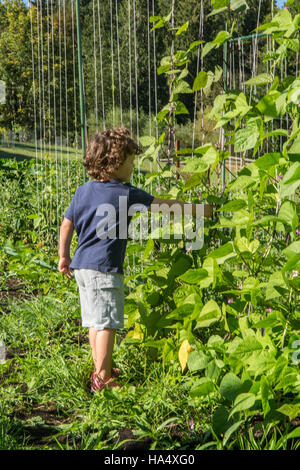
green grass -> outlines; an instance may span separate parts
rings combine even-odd
[[[9,311],[1,315],[1,337],[6,345],[8,357],[6,363],[0,366],[0,378],[1,382],[0,399],[2,411],[0,438],[0,448],[24,448],[28,449],[47,448],[116,449],[134,443],[135,447],[167,449],[193,448],[203,441],[214,405],[213,401],[199,404],[189,398],[190,378],[181,375],[178,363],[164,370],[159,362],[153,362],[142,347],[121,341],[121,333],[117,336],[114,358],[115,364],[124,371],[120,380],[124,386],[120,391],[108,390],[99,395],[92,395],[89,388],[89,376],[94,368],[87,339],[87,331],[80,326],[80,312],[78,298],[72,293],[59,300],[54,295],[10,302]]]
[[[71,147],[60,146],[50,145],[46,143],[36,146],[34,142],[23,143],[19,142],[7,142],[8,145],[5,146],[1,145],[0,158],[14,158],[18,160],[32,158],[40,157],[56,159],[56,154],[60,159],[61,155],[63,159],[68,158],[72,160],[81,158],[81,149],[75,149]]]

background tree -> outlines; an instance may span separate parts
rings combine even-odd
[[[0,105],[0,126],[12,130],[17,125],[25,127],[32,117],[30,107],[26,106],[31,87],[31,63],[29,59],[31,52],[31,43],[27,40],[30,36],[30,26],[28,20],[27,10],[21,0],[15,0],[12,2],[5,0],[0,6],[0,22],[1,26],[0,43],[0,79],[5,82],[6,90],[6,97],[5,104]]]
[[[29,129],[34,129],[34,91],[38,112],[42,114],[42,126],[37,122],[39,136],[45,135],[45,127],[53,135],[55,107],[57,132],[65,136],[68,130],[70,139],[79,131],[79,110],[76,23],[74,40],[75,54],[73,58],[72,17],[72,0],[58,2],[47,0],[30,0],[29,4],[21,0],[0,0],[0,79],[6,83],[7,100],[5,104],[0,106],[0,126],[9,129],[17,125]],[[110,117],[122,107],[123,116],[134,115],[137,105],[141,121],[147,121],[149,110],[149,101],[154,114],[155,91],[154,80],[155,69],[152,31],[148,37],[147,8],[152,17],[152,0],[135,0],[135,18],[133,8],[133,1],[121,0],[116,1],[80,0],[80,16],[82,35],[84,79],[87,115],[89,123],[96,125],[96,113],[98,113],[98,124],[103,125],[102,107],[104,103],[106,118]],[[199,38],[200,0],[183,0],[174,2],[174,14],[175,28],[189,21],[187,33],[175,37],[175,48],[185,50],[189,44]],[[234,36],[251,34],[257,26],[259,4],[258,0],[247,0],[248,10],[236,15]],[[204,41],[212,41],[220,30],[224,30],[227,19],[226,13],[211,16],[211,0],[204,0]],[[160,66],[161,58],[170,55],[172,34],[164,28],[155,30],[156,67]],[[203,67],[205,71],[214,70],[215,66],[223,66],[223,48],[219,47],[204,58]],[[157,75],[157,104],[159,109],[168,102],[169,90],[164,75]],[[243,42],[246,76],[252,74],[253,46],[251,39]],[[43,67],[38,61],[39,36],[37,28],[37,11],[43,14]],[[180,116],[179,123],[185,124],[193,117],[194,103],[194,94],[184,94],[182,100],[191,114]],[[154,0],[154,15],[165,16],[170,12],[171,0]],[[197,71],[198,48],[192,54],[187,80],[191,87]],[[271,0],[261,0],[260,23],[267,21],[271,13]],[[205,107],[209,107],[217,94],[222,91],[222,82],[203,98]],[[35,63],[35,80],[33,85],[30,14],[31,7],[33,23],[33,44]],[[259,55],[258,62],[262,64],[262,56],[266,51],[266,41],[263,37],[259,42]],[[66,61],[64,53],[63,5],[66,12]],[[100,11],[101,40],[102,52],[102,69],[100,63],[98,4]],[[51,35],[52,23],[50,4],[53,9],[53,22],[54,44]],[[296,11],[300,7],[296,3],[289,8]],[[111,43],[111,20],[113,25],[113,43]],[[118,23],[119,44],[115,28]],[[94,55],[94,40],[96,44],[96,63]],[[235,71],[237,75],[239,65],[236,60]],[[60,48],[58,42],[59,34],[62,42]],[[50,36],[46,30],[49,22]],[[69,93],[66,102],[66,87]],[[288,63],[288,68],[296,65]],[[51,43],[48,52],[48,39]],[[78,108],[75,117],[75,104]],[[129,16],[128,2],[131,6]],[[129,52],[129,43],[131,47],[131,56]],[[47,92],[43,95],[43,87]]]

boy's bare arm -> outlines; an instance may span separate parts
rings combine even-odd
[[[71,278],[70,271],[71,258],[70,257],[70,247],[74,230],[74,226],[73,222],[66,218],[65,217],[60,227],[59,248],[59,265],[58,267],[60,272],[67,274],[68,277]]]
[[[180,200],[169,199],[157,198],[155,197],[149,209],[153,212],[160,212],[162,208],[158,207],[158,208],[153,205],[157,205],[159,206],[162,204],[167,204],[169,207],[173,205],[178,204],[182,207],[182,213],[184,213],[184,206],[185,204],[193,206],[192,207],[192,214],[195,218],[196,214],[196,207],[203,204],[201,204],[188,203]],[[204,217],[211,218],[213,213],[213,207],[215,206],[208,204],[204,204],[203,203],[204,209]]]

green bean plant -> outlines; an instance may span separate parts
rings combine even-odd
[[[300,133],[300,77],[289,75],[281,80],[276,67],[284,58],[299,51],[300,13],[293,18],[287,8],[279,11],[269,24],[261,25],[258,29],[271,36],[275,48],[263,59],[270,62],[270,73],[257,75],[245,82],[246,92],[231,89],[216,97],[208,117],[215,122],[215,128],[222,128],[227,139],[222,150],[210,144],[194,149],[184,149],[183,154],[193,153],[182,171],[190,176],[187,180],[174,182],[175,173],[170,168],[146,178],[145,185],[158,178],[171,188],[163,197],[187,200],[191,202],[207,201],[217,203],[217,220],[205,222],[203,248],[193,251],[186,250],[186,238],[176,243],[172,236],[168,239],[150,237],[143,251],[143,271],[137,278],[142,281],[130,293],[126,306],[128,342],[140,343],[166,364],[178,361],[182,373],[190,377],[190,396],[196,401],[218,396],[219,404],[214,413],[212,427],[216,435],[223,436],[223,444],[258,415],[262,426],[268,421],[274,424],[291,422],[300,412],[299,342],[300,338],[299,291],[300,241],[299,237]],[[201,71],[190,86],[186,80],[191,55],[201,41],[196,41],[186,50],[174,51],[173,56],[162,59],[158,72],[165,74],[172,86],[169,101],[156,117],[170,127],[170,112],[173,118],[187,111],[180,98],[182,94],[205,89],[221,79],[222,69]],[[254,161],[243,167],[226,187],[209,187],[207,178],[230,154],[231,147],[237,152],[250,153]],[[213,14],[222,14],[229,11],[231,21],[229,31],[218,32],[214,41],[203,45],[203,57],[232,39],[235,29],[235,16],[247,6],[246,2],[215,2]],[[147,148],[143,158],[157,156],[162,149],[168,132],[164,132],[157,138],[146,136],[140,139]],[[151,18],[156,28],[165,27],[176,35],[183,34],[189,24],[174,28],[169,16]],[[273,149],[271,144],[278,135],[283,139],[282,148]],[[283,116],[288,116],[289,128],[283,129],[277,126]],[[293,438],[299,437],[299,430],[292,433]],[[270,143],[271,151],[266,151],[266,142]]]

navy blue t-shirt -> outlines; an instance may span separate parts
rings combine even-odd
[[[92,180],[78,187],[64,217],[72,221],[78,236],[78,245],[74,253],[70,268],[75,269],[85,268],[108,272],[118,272],[124,275],[123,266],[128,236],[128,227],[133,215],[136,211],[145,212],[152,204],[154,196],[128,183],[123,183],[115,178],[103,182]]]

